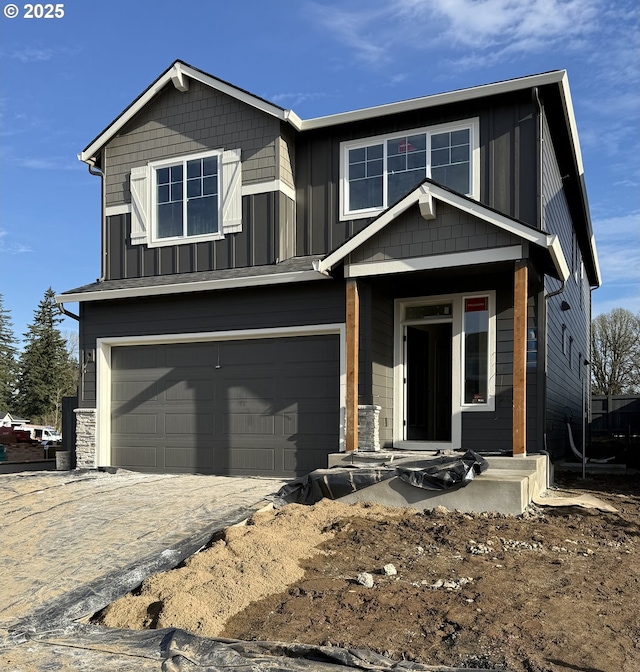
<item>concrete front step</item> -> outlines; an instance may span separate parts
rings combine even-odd
[[[392,506],[408,506],[420,510],[443,506],[449,509],[467,512],[495,512],[513,515],[521,515],[535,496],[546,490],[551,481],[548,457],[544,455],[536,455],[522,458],[486,456],[490,468],[465,486],[439,491],[426,490],[409,485],[397,477],[375,484],[341,498],[343,502],[348,503],[369,501]],[[354,465],[370,466],[373,461],[382,462],[390,466],[404,462],[428,459],[428,455],[423,454],[399,455],[394,452],[391,460],[390,453],[378,454],[377,461],[370,452],[365,458],[348,456],[348,460],[330,459],[329,464],[336,466]]]

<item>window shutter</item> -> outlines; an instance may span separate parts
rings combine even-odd
[[[240,149],[223,152],[221,161],[222,165],[222,233],[224,234],[241,232],[242,228],[242,194],[241,190],[242,186],[240,153]]]
[[[147,232],[149,224],[149,203],[150,175],[148,166],[144,166],[131,169],[130,182],[130,187],[132,204],[131,227],[131,245],[144,244],[148,242]]]

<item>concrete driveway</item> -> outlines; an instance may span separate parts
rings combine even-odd
[[[0,475],[0,570],[0,669],[5,670],[159,670],[159,652],[152,661],[136,654],[133,647],[98,644],[95,635],[83,643],[81,626],[70,632],[70,624],[90,614],[141,583],[147,575],[172,567],[206,543],[216,531],[244,519],[265,504],[264,498],[278,491],[285,481],[263,478],[143,474],[119,470],[114,473],[93,471],[77,472],[38,472]]]

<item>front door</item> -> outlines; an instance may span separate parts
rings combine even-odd
[[[451,442],[452,390],[452,323],[447,323],[405,325],[405,360],[406,382],[405,388],[406,408],[406,426],[405,439],[410,441]]]

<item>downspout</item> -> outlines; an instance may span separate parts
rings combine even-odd
[[[66,316],[79,322],[80,320],[79,316],[65,309],[64,304],[60,301],[56,301],[58,308],[62,314]]]
[[[88,170],[90,174],[101,178],[101,248],[101,274],[97,282],[102,282],[105,280],[106,272],[106,200],[104,184],[104,175],[103,171],[95,167],[95,163],[88,163]]]

